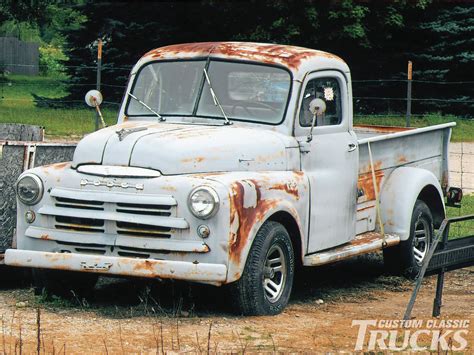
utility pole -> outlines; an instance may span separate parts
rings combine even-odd
[[[406,121],[406,127],[410,127],[411,112],[412,92],[412,62],[408,61],[407,82],[407,100]]]

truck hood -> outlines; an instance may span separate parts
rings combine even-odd
[[[157,170],[166,175],[221,172],[226,171],[252,171],[299,170],[299,158],[295,159],[298,148],[297,141],[293,138],[274,131],[231,126],[191,125],[185,124],[144,122],[128,122],[122,124],[106,128],[89,135],[82,139],[75,150],[72,167],[76,168],[81,165],[98,164],[109,166],[127,166],[152,169]]]

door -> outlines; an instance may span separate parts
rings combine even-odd
[[[352,115],[351,96],[347,84],[349,79],[342,72],[335,71],[318,71],[307,76],[303,84],[302,95],[295,125],[295,134],[302,148],[301,159],[302,169],[310,179],[310,219],[307,246],[307,254],[312,253],[340,245],[348,242],[355,236],[356,214],[356,193],[358,170],[358,152],[357,139],[352,129]],[[309,109],[309,103],[316,98],[322,99],[326,105],[325,113],[318,115],[312,134],[312,139],[307,143],[313,116]]]

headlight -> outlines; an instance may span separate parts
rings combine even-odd
[[[219,205],[219,198],[216,192],[212,188],[204,186],[199,187],[191,191],[188,202],[189,208],[193,215],[197,217],[202,219],[206,219],[211,217],[217,212]]]
[[[16,190],[19,200],[23,203],[27,205],[33,205],[37,203],[41,198],[43,194],[43,185],[41,179],[35,175],[31,174],[26,174],[21,177],[18,181],[16,185]]]

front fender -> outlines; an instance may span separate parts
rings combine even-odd
[[[308,197],[309,199],[307,179],[299,172],[280,172],[278,173],[261,173],[235,180],[229,184],[230,228],[228,246],[228,274],[227,279],[228,283],[238,280],[243,272],[247,258],[258,230],[271,216],[278,212],[285,212],[291,216],[298,226],[299,233],[302,238],[300,245],[304,248],[304,232],[305,228],[302,221],[307,221]]]
[[[380,196],[380,201],[381,217],[385,232],[399,235],[402,241],[409,238],[412,213],[416,201],[423,189],[428,186],[432,186],[437,192],[437,197],[441,200],[441,204],[444,209],[443,194],[439,182],[433,173],[427,170],[411,167],[401,167],[396,169],[392,172],[383,186]]]

